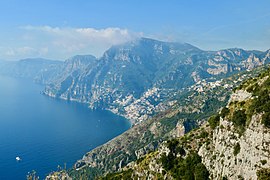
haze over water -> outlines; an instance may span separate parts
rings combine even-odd
[[[43,86],[35,84],[28,80],[0,76],[0,82],[1,86],[0,91],[0,179],[25,179],[28,171],[37,170],[37,174],[44,178],[46,174],[53,170],[56,170],[58,165],[63,167],[65,162],[69,168],[88,151],[102,144],[125,131],[130,127],[130,123],[126,120],[107,111],[91,111],[84,105],[77,103],[53,99],[40,94],[43,89]],[[16,162],[16,156],[20,156],[22,161]]]

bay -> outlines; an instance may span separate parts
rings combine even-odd
[[[79,103],[63,101],[50,98],[41,94],[44,87],[40,85],[32,83],[30,80],[7,77],[0,76],[0,179],[25,179],[28,172],[35,170],[40,177],[44,178],[47,173],[57,169],[58,165],[69,168],[87,152],[115,137],[130,128],[130,124],[127,120],[108,111],[98,110],[92,111],[85,105]],[[16,161],[16,156],[18,156],[23,160]]]

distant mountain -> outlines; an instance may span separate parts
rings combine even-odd
[[[31,58],[27,59],[23,59],[18,61],[0,61],[0,74],[10,76],[17,77],[30,78],[39,83],[44,83],[48,82],[54,78],[58,70],[58,68],[62,63],[61,61],[44,59],[40,58]]]
[[[57,74],[50,82],[49,86],[47,87],[52,87],[52,83],[56,89],[50,89],[50,93],[46,88],[45,90],[46,94],[51,96],[58,97],[59,97],[61,94],[63,99],[70,99],[70,95],[66,93],[75,82],[73,81],[78,81],[78,78],[90,68],[96,66],[97,62],[97,58],[91,55],[78,55],[68,59],[61,64],[62,65],[58,67]],[[83,95],[83,92],[79,92],[81,93],[77,95]],[[67,94],[64,98],[63,94]]]
[[[211,81],[228,76],[234,73],[245,70],[249,70],[269,62],[269,51],[265,52],[255,51],[246,51],[242,49],[235,48],[218,51],[205,51],[186,43],[177,43],[163,42],[151,39],[142,38],[135,41],[112,47],[106,51],[100,59],[90,58],[88,66],[79,67],[80,71],[75,71],[74,74],[70,74],[70,69],[75,60],[79,61],[85,58],[89,60],[89,57],[79,56],[72,61],[67,60],[63,66],[62,71],[46,88],[44,93],[50,96],[64,99],[86,103],[92,108],[102,108],[107,109],[124,116],[129,119],[134,123],[141,122],[159,111],[169,107],[175,94],[180,91],[194,84],[203,80]]]

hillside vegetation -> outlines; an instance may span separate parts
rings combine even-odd
[[[200,178],[205,179],[217,177],[229,177],[233,174],[228,174],[228,171],[214,172],[212,164],[221,162],[229,164],[233,162],[226,162],[225,157],[235,163],[234,157],[244,153],[242,147],[242,143],[239,138],[245,137],[247,130],[252,131],[249,126],[258,113],[264,112],[252,109],[260,98],[261,94],[252,89],[257,82],[261,86],[260,91],[264,91],[269,88],[267,78],[269,70],[259,75],[263,68],[260,68],[253,71],[242,73],[220,81],[220,85],[213,88],[208,82],[202,85],[204,92],[198,92],[198,84],[193,86],[189,91],[179,95],[178,99],[173,108],[164,112],[145,122],[135,126],[123,134],[100,147],[99,147],[85,155],[82,160],[78,161],[72,170],[67,171],[69,177],[76,179],[93,179],[99,177],[104,179],[134,179],[138,178],[143,179],[176,179],[180,176],[182,179],[195,178]],[[226,138],[228,142],[235,141],[235,143],[223,147],[224,152],[219,152],[219,146],[223,143],[216,138],[222,139]],[[263,120],[258,124],[263,127],[262,133],[267,133],[262,136],[267,137],[268,127]],[[265,175],[268,170],[256,168],[252,176],[259,174]],[[218,170],[225,169],[222,164],[217,164]],[[259,158],[267,167],[267,159]],[[237,89],[234,85],[243,82]],[[267,139],[257,143],[267,143]],[[233,88],[235,92],[230,96]],[[195,130],[200,124],[204,124]],[[108,174],[102,177],[102,174]],[[228,107],[226,106],[229,99]],[[209,118],[208,122],[204,121]],[[240,174],[239,176],[247,177]]]
[[[255,77],[246,81],[236,89],[234,94],[232,94],[228,106],[223,108],[220,112],[209,119],[209,121],[199,128],[191,131],[182,137],[165,142],[159,147],[157,151],[149,153],[142,158],[134,162],[129,164],[118,173],[107,174],[103,179],[198,179],[269,179],[270,175],[270,131],[268,114],[270,110],[269,108],[270,70],[268,70]]]

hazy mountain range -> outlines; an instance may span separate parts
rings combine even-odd
[[[270,175],[269,146],[270,139],[269,132],[269,71],[263,66],[270,62],[270,50],[263,52],[254,50],[250,51],[234,48],[217,51],[205,51],[186,43],[177,43],[163,42],[151,39],[142,38],[135,41],[112,47],[106,51],[100,59],[90,55],[78,55],[64,61],[60,61],[40,59],[27,59],[14,62],[0,61],[0,74],[18,77],[30,78],[37,82],[45,85],[44,94],[49,96],[88,104],[90,108],[104,108],[127,118],[134,124],[130,130],[86,154],[70,170],[61,170],[50,174],[46,179],[93,179],[98,177],[102,179],[204,179],[245,179],[249,178],[264,179]],[[200,127],[194,131],[194,127]]]
[[[166,109],[172,105],[175,95],[193,84],[202,82],[202,80],[211,81],[245,70],[250,70],[258,66],[269,63],[270,57],[270,51],[263,52],[259,51],[248,51],[238,48],[234,48],[217,51],[204,51],[196,47],[186,43],[177,43],[163,42],[151,39],[142,38],[137,40],[120,45],[114,46],[107,50],[101,58],[96,58],[90,55],[82,55],[72,57],[63,62],[40,59],[28,59],[15,62],[1,62],[0,67],[0,72],[6,74],[22,77],[31,77],[37,82],[47,84],[44,93],[50,96],[89,104],[89,108],[101,108],[110,110],[117,114],[124,116],[134,123],[140,122],[157,113]]]

